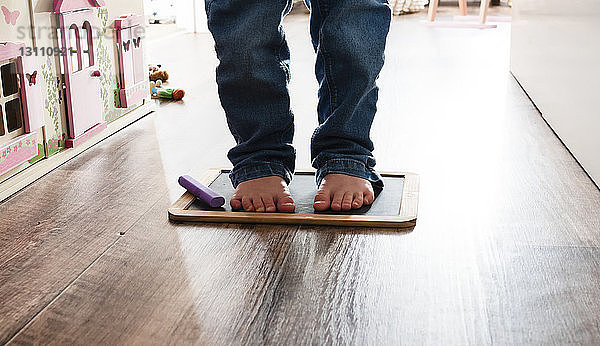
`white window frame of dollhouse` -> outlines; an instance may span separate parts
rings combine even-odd
[[[21,85],[20,76],[18,70],[18,55],[9,59],[0,61],[0,110],[1,114],[0,119],[0,145],[4,144],[25,134],[25,126],[24,111],[21,96]],[[6,105],[17,100],[19,105],[18,109],[20,114],[16,116],[19,126],[10,131],[8,124],[9,114],[7,111]],[[17,87],[16,92],[9,95],[5,95],[5,66],[8,66],[9,73],[13,74],[13,80],[9,79],[10,81],[14,80]],[[12,65],[13,68],[9,67]]]

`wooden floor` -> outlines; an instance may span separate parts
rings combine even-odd
[[[497,31],[432,28],[419,25],[422,16],[395,18],[389,40],[386,65],[381,77],[381,102],[373,131],[380,170],[417,172],[421,174],[420,214],[413,232],[371,229],[219,224],[184,225],[168,223],[167,208],[182,192],[175,179],[182,174],[199,174],[208,168],[226,165],[226,151],[232,144],[214,86],[216,60],[209,35],[173,35],[150,42],[154,62],[168,66],[175,84],[188,90],[185,102],[162,104],[160,110],[111,137],[0,204],[0,343],[111,344],[323,344],[599,344],[600,332],[600,192],[557,139],[508,71],[509,25],[502,23]],[[309,167],[308,141],[315,125],[316,90],[306,16],[296,14],[285,19],[293,57],[293,104],[297,121],[298,167]]]

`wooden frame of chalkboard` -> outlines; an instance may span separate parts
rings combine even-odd
[[[180,222],[242,223],[261,224],[286,224],[309,225],[348,226],[383,228],[413,228],[416,224],[418,206],[419,176],[413,173],[399,172],[380,173],[384,177],[397,177],[404,178],[404,183],[400,207],[397,215],[386,216],[328,214],[271,213],[242,212],[195,210],[188,210],[196,198],[186,191],[168,210],[170,220]],[[221,169],[210,169],[197,179],[207,187],[212,183],[223,173],[229,173],[230,169],[223,168]],[[299,170],[294,173],[297,175],[314,175],[314,171]]]

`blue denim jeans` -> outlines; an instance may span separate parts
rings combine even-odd
[[[294,133],[294,117],[290,107],[288,88],[290,77],[290,53],[282,26],[282,20],[292,7],[292,0],[205,0],[209,28],[213,36],[219,64],[216,72],[219,96],[226,115],[229,128],[237,143],[227,154],[234,167],[230,175],[234,188],[243,181],[273,175],[281,177],[290,183],[295,167],[295,150],[292,145]],[[360,177],[371,181],[376,190],[384,187],[380,175],[374,171],[373,143],[370,138],[370,130],[376,111],[378,92],[376,81],[384,63],[384,51],[391,18],[391,11],[385,0],[305,0],[310,10],[310,35],[317,56],[315,70],[319,85],[317,110],[319,125],[311,138],[311,158],[313,167],[317,170],[317,185],[329,173],[340,173]]]

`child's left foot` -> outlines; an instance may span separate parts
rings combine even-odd
[[[325,211],[330,209],[334,211],[347,211],[353,209],[358,209],[365,205],[369,205],[373,203],[374,199],[374,192],[371,183],[365,179],[343,174],[328,174],[322,180],[314,200],[313,208],[317,211]]]

